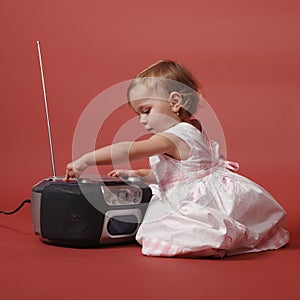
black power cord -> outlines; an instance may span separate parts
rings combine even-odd
[[[29,203],[30,205],[31,201],[30,199],[27,199],[23,201],[15,210],[8,212],[0,210],[0,213],[2,213],[6,215],[10,215],[15,213],[19,211],[24,205],[24,204]]]

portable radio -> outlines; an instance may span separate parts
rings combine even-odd
[[[79,247],[86,247],[134,241],[137,230],[142,221],[152,194],[151,189],[145,184],[135,178],[127,180],[118,178],[103,176],[82,178],[65,182],[61,178],[56,176],[49,117],[40,46],[40,42],[37,41],[39,59],[48,131],[53,176],[45,179],[33,186],[32,190],[31,209],[34,231],[37,236],[44,242],[56,245],[61,245]]]
[[[43,241],[52,244],[84,247],[133,241],[138,228],[142,221],[152,195],[151,190],[148,186],[139,181],[135,182],[126,181],[116,178],[107,177],[100,180],[82,179],[78,181],[63,182],[61,179],[53,178],[48,178],[35,185],[32,189],[31,210],[35,234]]]

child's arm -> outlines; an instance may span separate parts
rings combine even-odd
[[[157,183],[156,180],[155,176],[152,170],[150,169],[140,169],[136,170],[114,170],[109,172],[108,175],[114,177],[121,177],[125,178],[132,177],[137,177],[139,178],[146,183],[150,184],[154,184]]]
[[[104,147],[86,154],[77,160],[67,165],[65,181],[68,181],[69,178],[73,178],[79,176],[88,166],[95,165],[102,165],[117,164],[152,156],[153,155],[162,154],[166,153],[174,157],[180,159],[180,154],[178,148],[178,143],[173,141],[165,135],[155,134],[148,139],[135,142],[122,142],[112,145]]]

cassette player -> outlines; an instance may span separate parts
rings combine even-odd
[[[52,143],[52,139],[45,85],[41,52],[39,40],[37,45],[41,76],[47,124],[48,135],[52,169],[53,176],[45,179],[33,186],[32,190],[31,209],[33,225],[35,234],[43,241],[51,244],[78,247],[98,246],[104,244],[110,244],[133,241],[136,233],[142,221],[152,194],[150,187],[135,178],[131,180],[125,180],[117,178],[98,175],[65,182],[61,178],[56,176]]]
[[[31,209],[34,231],[37,236],[44,242],[56,245],[70,246],[75,247],[92,247],[100,245],[134,241],[136,233],[142,221],[152,194],[151,189],[146,185],[140,181],[133,181],[110,177],[102,177],[98,179],[84,178],[77,181],[64,182],[61,178],[50,177],[44,180],[32,187]]]

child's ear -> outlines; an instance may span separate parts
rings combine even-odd
[[[180,109],[182,100],[180,94],[176,92],[172,92],[169,97],[169,101],[173,112],[176,113],[178,113]]]

